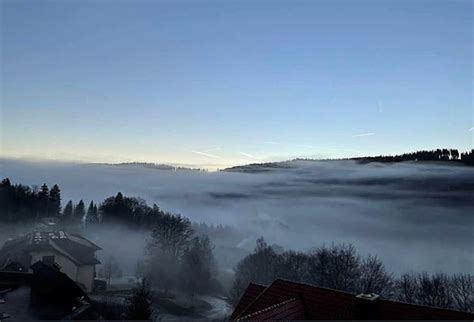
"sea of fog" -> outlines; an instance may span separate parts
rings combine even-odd
[[[413,270],[417,271],[474,272],[474,168],[447,164],[415,163],[382,164],[378,163],[362,164],[351,161],[297,161],[289,163],[288,167],[255,173],[178,171],[160,170],[131,166],[116,166],[47,162],[32,162],[13,160],[0,160],[1,177],[9,177],[12,182],[39,186],[45,182],[50,186],[56,183],[61,187],[63,201],[84,199],[86,204],[91,200],[98,202],[120,191],[128,196],[141,196],[150,203],[157,203],[162,209],[189,217],[192,221],[229,225],[241,232],[243,237],[235,242],[235,247],[248,251],[254,247],[256,238],[263,235],[268,243],[305,251],[324,243],[353,243],[361,254],[371,253],[379,256],[390,271],[397,273]],[[132,245],[131,240],[138,237],[130,235],[130,242],[126,236],[102,243],[116,249]]]

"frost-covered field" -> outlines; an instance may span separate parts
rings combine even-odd
[[[93,200],[97,202],[120,191],[127,195],[144,197],[149,203],[157,203],[162,209],[183,214],[193,220],[230,225],[245,232],[245,237],[235,245],[250,250],[258,236],[264,236],[270,244],[274,243],[293,249],[305,250],[323,243],[348,242],[355,244],[360,253],[373,253],[379,255],[389,269],[395,272],[414,270],[457,272],[474,272],[474,169],[462,166],[423,163],[381,164],[360,164],[350,161],[291,162],[289,167],[254,173],[222,172],[167,171],[143,168],[63,163],[47,163],[0,160],[0,173],[14,182],[31,185],[52,184],[57,183],[61,187],[63,200]]]

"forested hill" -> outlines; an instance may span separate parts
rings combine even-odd
[[[173,165],[156,163],[140,162],[125,162],[123,163],[99,163],[99,165],[113,166],[120,167],[128,167],[143,168],[160,170],[179,171],[195,171],[204,172],[208,171],[206,169],[186,167],[182,166],[177,166]]]
[[[386,155],[350,158],[344,159],[329,159],[326,161],[345,160],[354,160],[362,163],[375,162],[390,163],[397,162],[412,161],[423,162],[427,161],[432,162],[452,162],[453,164],[457,164],[470,166],[474,166],[474,150],[460,153],[458,149],[444,149],[428,150],[424,150],[398,155]],[[319,161],[314,159],[309,159],[300,158],[292,160],[277,162],[255,163],[245,165],[230,167],[222,170],[222,171],[233,172],[246,172],[250,173],[265,172],[275,169],[283,169],[292,167],[292,161]]]
[[[445,149],[428,150],[430,151],[425,150],[402,154],[400,155],[395,155],[366,157],[350,158],[354,160],[369,162],[392,162],[415,161],[433,161],[454,162],[472,166],[474,165],[474,150],[469,151],[460,153],[457,149],[449,149],[443,148]]]

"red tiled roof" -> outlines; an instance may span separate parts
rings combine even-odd
[[[267,287],[259,284],[251,283],[250,283],[244,293],[241,297],[233,313],[229,319],[233,320],[244,311],[249,304],[253,302],[258,295]]]
[[[239,318],[238,320],[306,320],[305,309],[301,299],[297,298],[293,298],[267,308]]]
[[[285,320],[298,319],[292,317],[297,315],[300,320],[302,315],[307,319],[465,319],[474,320],[474,314],[437,308],[428,307],[393,301],[377,299],[372,301],[357,297],[353,294],[300,283],[277,279],[269,286],[264,289],[255,297],[255,288],[251,289],[252,297],[244,295],[245,305],[240,302],[231,316],[231,320],[235,319],[276,320],[281,319]],[[251,297],[255,298],[248,304]]]

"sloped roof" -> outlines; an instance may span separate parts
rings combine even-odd
[[[21,263],[27,268],[30,264],[30,256],[31,252],[52,250],[60,253],[78,265],[98,264],[100,263],[95,257],[95,251],[100,250],[101,248],[83,237],[79,235],[60,231],[53,231],[49,232],[34,232],[26,235],[6,242],[0,251],[0,267],[15,261]]]
[[[242,317],[238,319],[238,321],[243,320],[306,320],[305,309],[302,300],[299,298],[292,298],[282,302],[261,310]]]
[[[261,291],[250,303],[245,305],[245,309],[241,309],[242,305],[238,305],[231,316],[231,320],[276,320],[281,319],[285,320],[300,319],[319,319],[445,319],[474,319],[474,314],[444,309],[409,304],[400,302],[378,299],[371,301],[358,297],[354,294],[285,280],[277,279],[272,284]],[[248,301],[244,294],[242,300]]]
[[[252,283],[250,283],[240,299],[239,302],[235,308],[233,313],[229,319],[233,320],[245,310],[255,299],[266,287],[266,286],[258,284]]]

